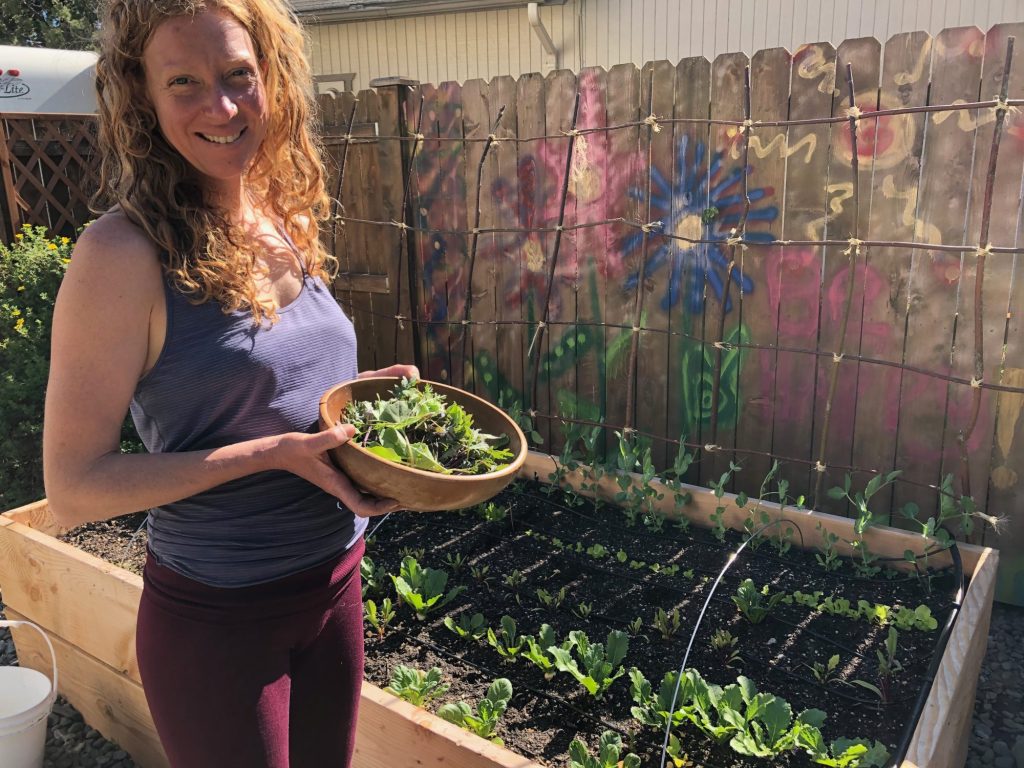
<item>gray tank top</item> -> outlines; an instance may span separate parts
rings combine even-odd
[[[302,291],[292,303],[278,311],[278,323],[254,326],[248,310],[225,314],[215,301],[194,306],[165,282],[167,325],[165,344],[156,364],[137,385],[130,412],[144,445],[152,453],[210,449],[250,439],[292,431],[316,431],[319,399],[328,387],[356,376],[356,340],[353,327],[321,279],[304,275]],[[148,524],[149,546],[157,562],[197,581],[218,587],[239,587],[268,582],[325,562],[357,542],[367,523],[339,505],[336,499],[303,479],[285,471],[267,471],[240,478],[185,499],[150,510]]]

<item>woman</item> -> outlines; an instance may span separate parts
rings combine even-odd
[[[395,502],[364,497],[324,454],[352,437],[351,425],[317,432],[318,398],[330,385],[356,376],[354,331],[323,281],[334,262],[318,241],[318,224],[327,211],[320,157],[311,136],[311,79],[299,28],[281,0],[110,0],[105,8],[97,73],[102,164],[100,196],[117,204],[81,234],[56,303],[44,435],[45,487],[54,516],[67,527],[149,509],[149,547],[137,629],[138,660],[147,698],[171,765],[187,768],[238,766],[347,766],[351,758],[363,660],[359,571],[365,518],[395,510]],[[129,408],[149,454],[120,454],[119,427]],[[414,366],[393,366],[375,374],[416,376]]]

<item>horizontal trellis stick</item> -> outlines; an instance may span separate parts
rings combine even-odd
[[[699,239],[661,231],[662,222],[642,222],[619,217],[558,227],[483,227],[471,230],[444,229],[403,226],[402,222],[371,220],[337,215],[339,221],[386,227],[404,228],[418,234],[437,234],[448,235],[518,233],[549,233],[573,231],[615,224],[625,225],[640,230],[646,228],[655,233],[655,237],[695,244],[722,244],[727,241],[719,239]],[[953,253],[976,252],[976,246],[969,245],[920,243],[918,242],[863,239],[858,241],[863,247],[878,247],[901,248]],[[741,238],[734,243],[751,248],[842,246],[850,245],[850,239],[797,240],[793,239],[766,241],[754,241]],[[1024,246],[992,246],[986,251],[991,255],[1005,254],[1010,255],[1024,253]]]
[[[905,114],[951,112],[964,110],[1012,108],[1024,107],[1024,99],[994,100],[950,104],[884,109],[859,114],[858,120],[869,120]],[[693,124],[730,126],[739,128],[746,126],[745,121],[710,118],[661,118],[652,114],[644,120],[620,123],[609,126],[581,129],[575,135],[585,135],[593,133],[637,128],[647,125]],[[845,123],[851,118],[847,115],[789,120],[776,120],[754,121],[754,126],[767,127],[783,127]],[[366,143],[375,143],[388,140],[401,141],[415,140],[416,136],[405,137],[400,136],[359,137],[350,135],[343,137],[333,137],[335,142]],[[525,138],[513,137],[501,137],[498,141],[520,143],[566,138],[566,133]],[[488,138],[468,138],[444,137],[437,141],[486,142]]]
[[[1000,392],[1024,394],[1024,388],[983,382],[977,383],[972,379],[947,374],[908,364],[850,353],[845,353],[843,359],[847,361],[896,368],[922,375],[941,381]],[[789,353],[832,358],[834,351],[795,347],[794,346],[735,342],[711,342],[725,351],[736,350],[752,350]],[[549,320],[546,324],[550,327],[563,326],[632,330],[632,324],[577,320],[565,321]],[[648,327],[643,327],[643,332],[707,343],[703,337],[680,331]],[[499,326],[520,325],[527,326],[533,324],[519,320],[495,320],[481,321],[477,320],[467,323],[473,326]],[[465,324],[460,320],[435,320],[411,319],[412,323],[428,326],[457,326]],[[393,316],[357,307],[354,312],[385,318]]]

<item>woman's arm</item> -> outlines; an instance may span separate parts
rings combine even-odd
[[[419,379],[420,375],[417,366],[410,364],[395,364],[385,368],[371,371],[364,371],[359,373],[357,378],[382,377],[404,377],[414,379]]]
[[[151,329],[155,313],[164,311],[162,277],[153,245],[123,215],[111,213],[83,231],[56,300],[53,324],[50,369],[44,423],[44,479],[51,510],[58,523],[69,527],[169,503],[254,472],[276,469],[293,472],[338,498],[358,515],[376,515],[397,508],[393,501],[365,498],[328,460],[324,451],[348,441],[353,429],[347,425],[314,434],[292,433],[270,436],[205,451],[130,455],[119,453],[120,430],[137,382],[151,360]]]

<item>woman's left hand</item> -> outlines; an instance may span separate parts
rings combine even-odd
[[[359,373],[357,377],[359,379],[371,377],[386,377],[390,376],[414,379],[419,379],[420,375],[417,366],[410,364],[395,364],[384,368],[371,371],[364,371]]]

